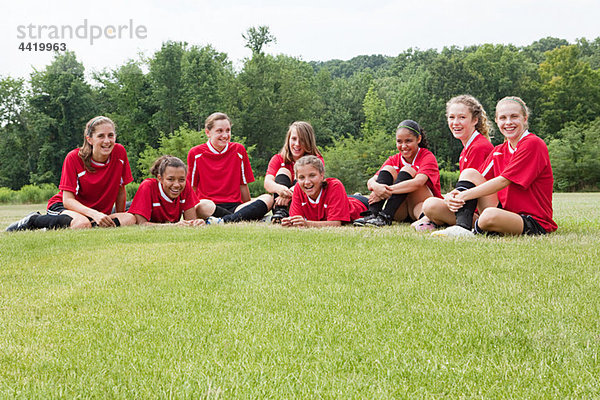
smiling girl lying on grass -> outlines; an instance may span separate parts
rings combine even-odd
[[[309,155],[301,158],[296,162],[294,168],[297,181],[296,188],[293,194],[290,210],[290,216],[282,219],[281,224],[287,227],[313,227],[340,226],[344,223],[348,223],[360,217],[361,213],[367,210],[368,202],[367,198],[359,195],[347,196],[345,189],[341,181],[335,178],[325,178],[325,171],[323,163],[317,156]]]
[[[142,182],[135,195],[131,206],[128,212],[135,216],[137,225],[150,225],[168,223],[173,223],[184,226],[199,226],[205,223],[203,219],[197,219],[195,206],[198,202],[196,197],[189,185],[186,185],[186,176],[187,172],[186,165],[177,157],[166,155],[156,160],[149,171],[157,178],[146,179]]]

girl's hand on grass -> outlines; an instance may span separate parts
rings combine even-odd
[[[282,226],[295,227],[303,227],[307,226],[306,222],[307,222],[305,218],[299,215],[297,215],[288,217],[282,219]]]
[[[205,225],[205,221],[202,219],[194,219],[192,220],[182,220],[176,223],[176,225],[182,226],[195,227]]]

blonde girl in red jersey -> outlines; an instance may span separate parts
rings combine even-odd
[[[143,180],[138,189],[128,212],[135,215],[137,225],[152,225],[170,223],[182,226],[197,226],[204,225],[206,221],[197,218],[195,206],[198,202],[190,187],[186,185],[186,179],[187,169],[185,164],[177,157],[166,155],[156,160],[149,171],[156,177]]]
[[[294,168],[297,182],[290,208],[290,216],[282,219],[281,224],[285,227],[316,227],[339,226],[359,218],[360,214],[367,210],[368,200],[363,196],[347,196],[345,189],[341,181],[334,178],[325,178],[325,169],[321,159],[312,155],[307,155],[296,161]]]
[[[116,142],[116,131],[114,122],[107,117],[99,116],[89,120],[85,127],[83,145],[67,154],[64,162],[59,186],[60,192],[49,200],[46,215],[33,213],[8,227],[7,231],[45,228],[52,229],[69,227],[75,229],[98,227],[111,227],[135,224],[135,217],[125,212],[126,200],[125,185],[133,181],[125,148]],[[111,213],[114,206],[117,213]]]
[[[410,120],[404,120],[399,125],[396,131],[396,145],[399,153],[391,157],[384,163],[379,172],[369,179],[367,186],[370,191],[368,215],[355,221],[354,226],[374,226],[378,227],[390,225],[393,220],[400,221],[410,220],[415,221],[421,215],[423,202],[431,196],[441,197],[440,179],[439,170],[436,158],[427,148],[427,142],[424,131],[417,122]]]
[[[436,236],[471,236],[475,233],[491,233],[517,235],[525,234],[534,235],[552,232],[558,227],[552,218],[553,212],[552,203],[553,176],[547,147],[542,139],[528,131],[529,110],[523,100],[518,97],[505,97],[499,101],[496,107],[496,123],[506,142],[495,147],[479,170],[469,168],[462,172],[456,189],[447,195],[445,199],[448,207],[456,215],[456,224],[441,231],[432,232]],[[473,214],[476,207],[482,211],[472,232]]]
[[[460,95],[449,100],[446,105],[446,113],[448,126],[454,137],[460,140],[463,146],[459,159],[459,168],[460,172],[468,168],[478,169],[483,163],[493,149],[489,136],[490,128],[486,112],[480,102],[471,95]],[[432,197],[426,200],[423,205],[424,217],[412,224],[417,231],[428,231],[436,229],[439,224],[455,225],[456,221],[454,213],[450,211],[443,199]]]
[[[306,155],[314,155],[324,161],[317,147],[313,128],[308,122],[300,121],[296,121],[290,125],[281,151],[273,156],[268,165],[267,171],[265,176],[264,187],[268,193],[272,193],[274,198],[273,215],[271,221],[275,223],[280,222],[282,218],[289,216],[289,206],[292,198],[295,181],[294,165],[297,160]]]
[[[264,194],[253,200],[250,195],[248,184],[254,181],[254,177],[246,149],[241,143],[231,142],[231,120],[225,113],[213,113],[205,120],[205,131],[208,137],[208,141],[201,145],[193,147],[189,152],[187,157],[188,169],[187,181],[200,201],[196,208],[198,218],[216,217],[207,221],[213,223],[223,223],[256,220],[260,220],[272,206],[273,202],[272,195]]]

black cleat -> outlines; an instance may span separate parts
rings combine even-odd
[[[277,208],[273,213],[273,214],[271,218],[271,223],[276,224],[280,224],[282,219],[285,218],[289,217],[289,213],[287,209],[283,208]]]
[[[353,221],[353,225],[356,226],[365,226],[371,220],[376,218],[376,216],[369,211],[367,211],[362,214],[366,214],[364,216]]]
[[[379,213],[379,215],[375,218],[371,219],[365,223],[367,226],[378,227],[390,226],[392,223],[392,218],[383,213]]]
[[[33,228],[32,224],[35,216],[36,217],[40,215],[40,213],[38,212],[32,212],[20,220],[16,222],[13,223],[6,228],[6,232],[29,230]]]

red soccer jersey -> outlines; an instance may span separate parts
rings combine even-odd
[[[335,178],[326,178],[326,185],[322,188],[321,192],[316,200],[311,199],[298,187],[294,192],[290,208],[290,216],[299,215],[310,221],[336,221],[349,222],[360,217],[360,213],[368,209],[359,200],[352,198],[348,198],[342,182]]]
[[[286,164],[281,154],[278,153],[273,156],[269,162],[267,170],[266,175],[271,175],[275,177],[280,168],[286,168],[291,174],[291,181],[293,182],[295,178],[294,169],[295,162],[288,163]],[[318,158],[324,163],[323,157],[319,155]]]
[[[116,143],[110,156],[106,163],[91,162],[96,172],[86,170],[83,160],[78,156],[79,149],[75,149],[68,153],[64,161],[59,186],[60,192],[50,199],[47,206],[63,201],[63,191],[68,191],[75,194],[75,199],[85,206],[110,215],[117,198],[119,188],[133,181],[129,163],[126,152],[123,146]]]
[[[498,197],[503,209],[519,214],[530,215],[548,232],[556,231],[557,226],[553,219],[552,197],[553,183],[553,175],[547,147],[542,139],[526,131],[517,144],[517,148],[513,149],[508,141],[495,147],[479,170],[487,180],[498,176],[502,176],[511,182],[507,187],[498,192]]]
[[[194,207],[197,203],[196,197],[190,187],[187,184],[181,194],[175,199],[171,199],[167,196],[158,180],[154,178],[143,180],[138,189],[128,212],[132,214],[137,214],[142,216],[151,222],[160,223],[173,222],[178,222],[181,218],[183,212]]]
[[[254,181],[254,177],[246,150],[243,145],[233,142],[229,143],[220,153],[208,142],[201,145],[193,147],[189,152],[187,157],[188,169],[187,182],[194,191],[197,199],[209,199],[217,203],[242,203],[240,185],[249,183]]]
[[[393,167],[396,171],[400,171],[401,168],[405,166],[409,166],[416,170],[417,174],[424,174],[429,178],[426,183],[427,186],[431,191],[434,197],[442,198],[441,193],[441,189],[439,168],[435,157],[432,152],[424,148],[419,148],[418,152],[414,159],[412,164],[407,162],[399,153],[388,158],[382,167],[389,165]],[[380,169],[378,173],[382,170]]]
[[[459,162],[459,168],[461,172],[465,169],[470,168],[478,169],[484,162],[494,147],[489,140],[488,140],[476,130],[464,147],[460,155]]]

